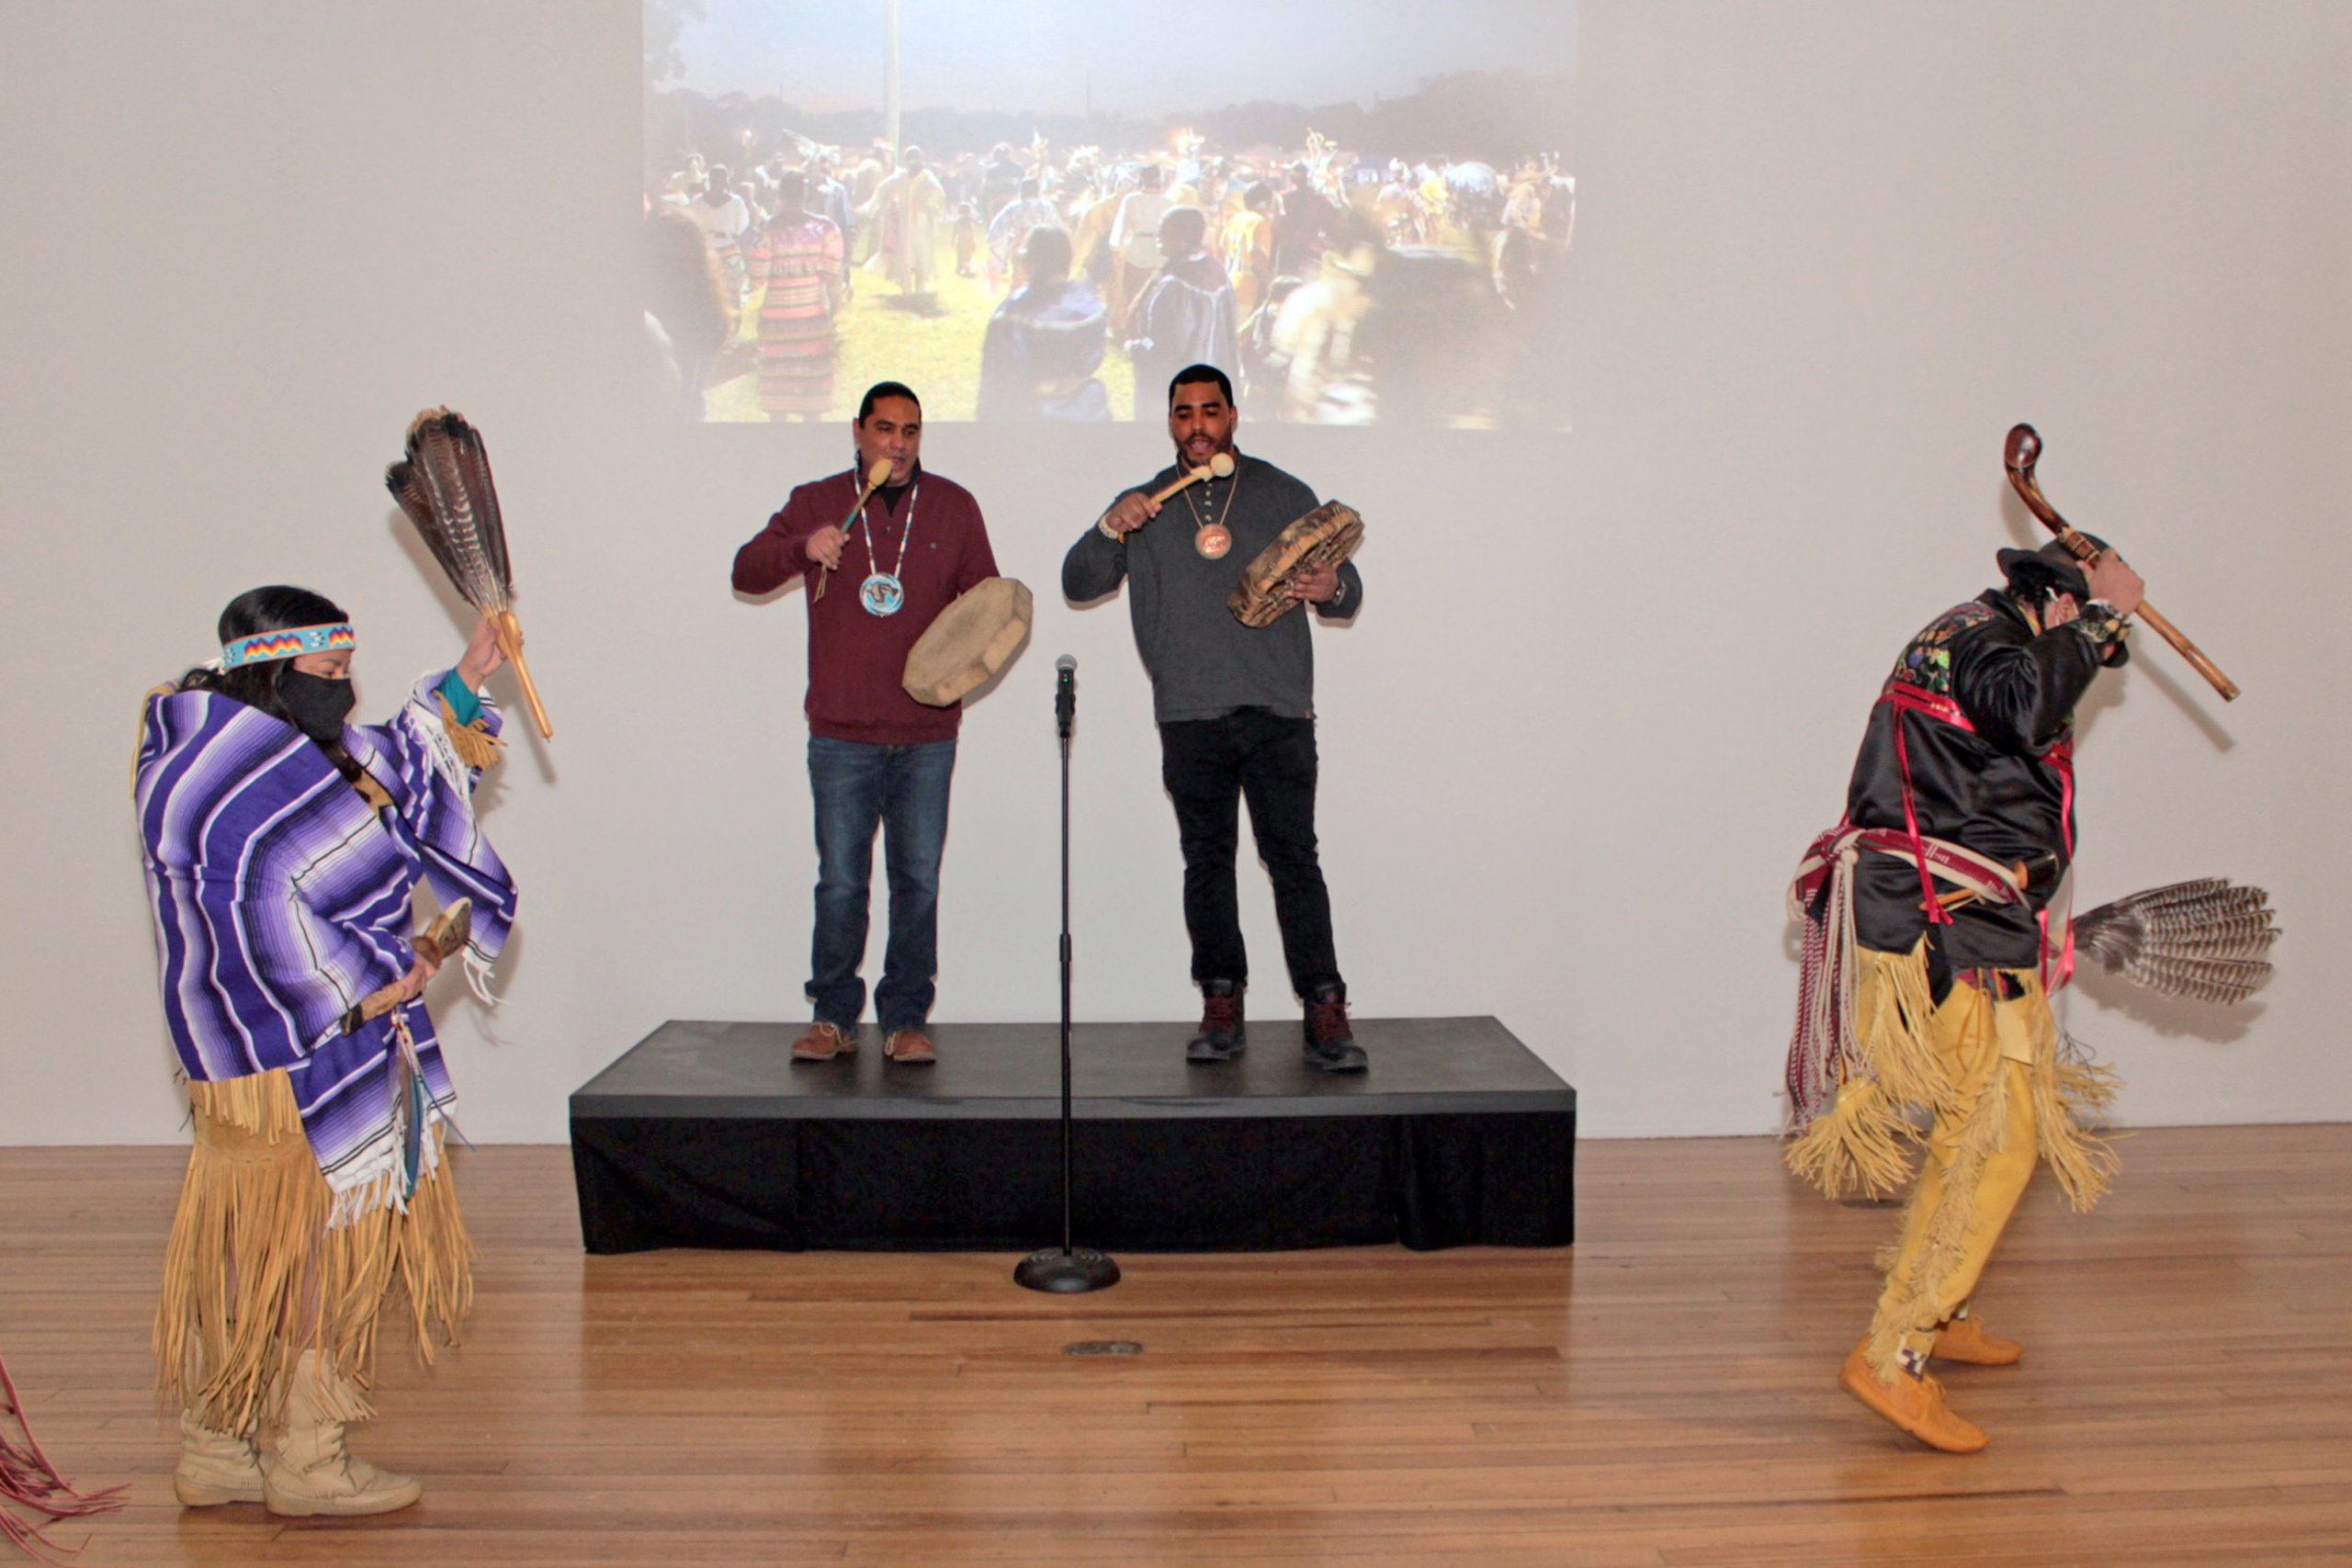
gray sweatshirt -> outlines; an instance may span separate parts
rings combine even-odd
[[[1063,566],[1063,592],[1072,603],[1100,600],[1127,580],[1133,629],[1144,667],[1153,682],[1155,717],[1159,724],[1219,717],[1245,706],[1261,706],[1288,718],[1313,716],[1313,654],[1306,615],[1291,612],[1263,629],[1247,627],[1227,608],[1227,599],[1250,563],[1291,523],[1316,508],[1318,499],[1305,483],[1269,463],[1237,453],[1236,473],[1227,479],[1203,481],[1170,499],[1158,516],[1119,541],[1091,525],[1069,551]],[[1362,580],[1352,561],[1340,567],[1340,592],[1329,604],[1308,607],[1329,620],[1352,617],[1363,603]],[[1233,536],[1232,548],[1220,559],[1206,559],[1194,548],[1194,531],[1201,521],[1221,521]],[[1154,493],[1179,476],[1172,465],[1140,489]]]

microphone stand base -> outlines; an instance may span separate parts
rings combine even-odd
[[[1014,1282],[1024,1289],[1057,1293],[1081,1293],[1107,1288],[1118,1282],[1121,1275],[1116,1262],[1104,1254],[1082,1248],[1067,1250],[1051,1247],[1033,1253],[1023,1258],[1013,1272]]]

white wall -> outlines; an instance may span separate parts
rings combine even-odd
[[[1793,982],[1780,885],[1807,837],[1832,819],[1871,695],[1916,626],[1989,581],[1992,550],[2030,533],[1998,466],[2008,424],[2040,423],[2045,489],[2072,517],[2124,543],[2165,609],[2246,688],[2226,709],[2153,639],[2094,702],[2082,763],[2087,897],[2215,870],[2271,886],[2290,932],[2262,1005],[2233,1020],[2095,989],[2072,1020],[2128,1077],[2136,1123],[2352,1117],[2352,1075],[2325,987],[2326,953],[2346,951],[2343,708],[2322,641],[2343,613],[2350,12],[2336,4],[1669,5],[1585,0],[1580,39],[1579,429],[1564,440],[1245,428],[1244,443],[1364,512],[1369,607],[1353,628],[1319,637],[1326,851],[1342,958],[1363,1013],[1494,1012],[1576,1083],[1594,1134],[1770,1130]],[[370,704],[458,646],[461,611],[405,536],[376,479],[416,408],[447,400],[487,430],[510,520],[524,615],[559,738],[518,744],[488,812],[525,896],[499,1012],[448,1000],[442,1021],[477,1140],[559,1140],[567,1092],[666,1017],[799,1017],[812,858],[801,747],[801,605],[746,606],[727,591],[729,556],[791,485],[844,459],[842,434],[634,423],[627,299],[639,164],[636,1],[363,6],[228,0],[199,7],[87,3],[0,11],[0,134],[6,141],[0,567],[17,670],[1,690],[1,1145],[178,1137],[125,790],[138,693],[202,656],[220,604],[261,580],[315,584],[357,615]],[[983,499],[1005,568],[1040,591],[1029,654],[967,720],[947,868],[940,1018],[1046,1018],[1055,1004],[1053,655],[1080,658],[1078,1006],[1085,1018],[1188,1015],[1176,846],[1122,604],[1078,614],[1054,592],[1060,551],[1114,490],[1159,466],[1162,442],[1136,427],[1077,437],[939,426],[925,457]],[[1244,878],[1261,1018],[1284,1013],[1269,898]]]

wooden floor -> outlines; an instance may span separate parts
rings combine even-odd
[[[168,1492],[175,1439],[148,1399],[147,1318],[180,1155],[165,1150],[0,1150],[0,1342],[50,1453],[83,1484],[129,1481],[130,1507],[90,1525],[84,1563],[575,1564],[1334,1563],[1534,1565],[1965,1562],[2008,1565],[2282,1563],[2352,1562],[2352,1390],[2343,1335],[2352,1297],[2352,1126],[2152,1131],[2130,1141],[2120,1190],[2093,1216],[2070,1216],[2038,1182],[1979,1300],[1985,1320],[2030,1345],[2023,1367],[1951,1372],[1954,1405],[1993,1432],[1990,1450],[1964,1459],[1928,1453],[1866,1414],[1833,1381],[1874,1291],[1869,1260],[1894,1213],[1825,1204],[1782,1179],[1765,1139],[1586,1144],[1579,1151],[1579,1244],[1571,1253],[1358,1251],[1245,1257],[1126,1257],[1124,1283],[1095,1298],[1042,1299],[1012,1287],[1007,1257],[719,1254],[582,1255],[565,1150],[504,1146],[461,1156],[466,1204],[485,1253],[469,1341],[430,1371],[390,1357],[360,1452],[427,1479],[422,1506],[377,1521],[280,1522],[254,1506],[183,1512]],[[1069,1345],[1135,1340],[1139,1355],[1073,1357]]]

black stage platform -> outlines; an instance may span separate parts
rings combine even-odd
[[[1370,1073],[1328,1076],[1303,1065],[1296,1020],[1252,1021],[1250,1052],[1238,1062],[1196,1067],[1182,1057],[1191,1023],[1092,1023],[1073,1027],[1076,1243],[1114,1252],[1272,1249],[1399,1242],[1418,1249],[1465,1245],[1564,1246],[1572,1242],[1575,1092],[1493,1018],[1355,1020]],[[571,1097],[571,1126],[584,1243],[598,1254],[669,1247],[1024,1250],[1060,1240],[1057,1024],[933,1024],[941,1061],[927,1068],[886,1064],[871,1026],[852,1058],[795,1066],[787,1058],[797,1023],[666,1022]]]

